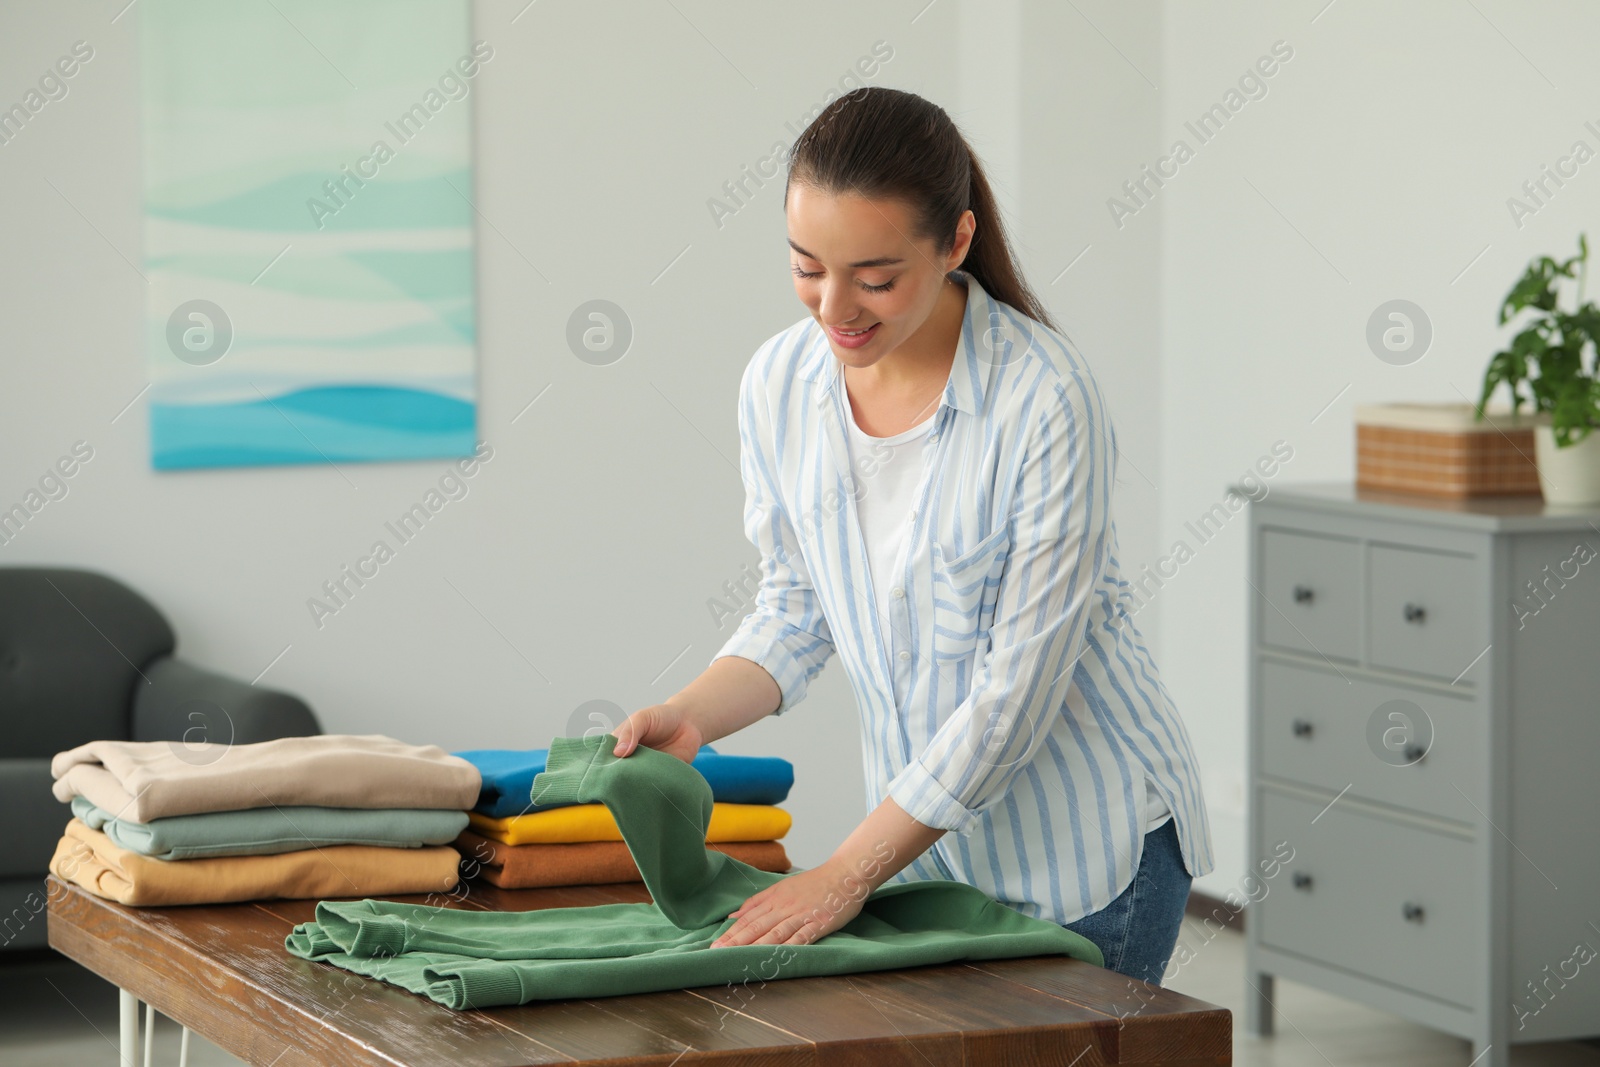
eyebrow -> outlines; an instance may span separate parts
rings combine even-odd
[[[904,263],[904,258],[884,256],[866,260],[858,261],[849,265],[853,268],[867,268],[894,265]],[[820,262],[819,258],[797,245],[793,240],[789,239],[788,244],[797,252],[809,258],[816,259]]]

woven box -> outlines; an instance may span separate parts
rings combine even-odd
[[[1534,416],[1526,410],[1513,417],[1508,408],[1488,408],[1481,423],[1473,418],[1473,405],[1466,403],[1364,404],[1355,408],[1357,487],[1456,498],[1496,495],[1536,495],[1540,494],[1533,439]]]

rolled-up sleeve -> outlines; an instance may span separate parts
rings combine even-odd
[[[803,700],[809,683],[834,653],[833,638],[807,570],[796,530],[781,502],[778,491],[775,440],[766,393],[758,381],[759,357],[748,365],[741,380],[738,416],[742,476],[745,488],[744,530],[761,555],[760,583],[754,598],[754,607],[711,660],[734,654],[759,664],[773,677],[781,692],[781,702],[772,714],[781,714]]]
[[[1110,555],[1110,494],[1116,459],[1114,440],[1097,389],[1088,395],[1077,377],[1064,381],[1041,385],[1035,399],[1037,420],[1020,466],[1008,521],[1012,524],[1011,547],[999,581],[989,649],[978,664],[969,693],[934,734],[924,750],[893,778],[887,792],[910,816],[929,826],[968,834],[983,811],[1004,799],[1017,775],[1029,764],[1063,711],[1078,660],[1088,649],[1086,624]]]

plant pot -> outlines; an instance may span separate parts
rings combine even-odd
[[[1579,442],[1564,448],[1558,447],[1546,413],[1534,427],[1535,456],[1541,490],[1547,505],[1585,505],[1600,504],[1600,429],[1593,430]]]

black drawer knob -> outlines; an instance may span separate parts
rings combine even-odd
[[[1424,909],[1421,905],[1407,901],[1402,908],[1402,913],[1405,920],[1411,922],[1422,923],[1424,920]]]
[[[1307,720],[1297,719],[1292,722],[1292,731],[1294,736],[1303,738],[1312,736],[1315,725]]]
[[[1298,604],[1307,604],[1311,603],[1314,597],[1314,592],[1310,587],[1303,585],[1297,585],[1293,587],[1292,594],[1294,602]]]
[[[1411,603],[1407,603],[1403,609],[1404,618],[1406,622],[1420,625],[1425,622],[1426,612],[1425,608],[1420,605]]]
[[[1294,872],[1292,879],[1293,887],[1298,890],[1310,891],[1313,885],[1313,879],[1310,874],[1303,872]]]

